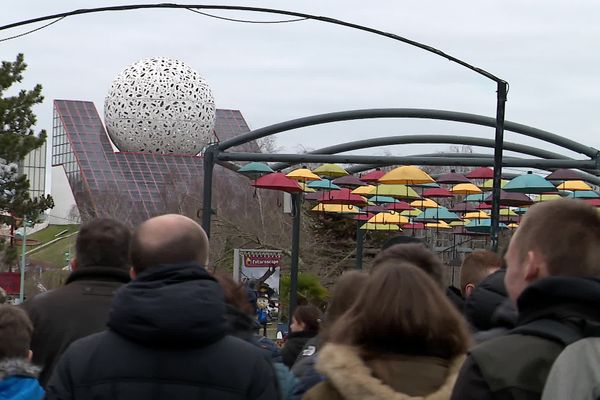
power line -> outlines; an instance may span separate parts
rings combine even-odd
[[[63,16],[49,23],[37,28],[20,34],[5,38],[1,39],[0,38],[0,42],[8,41],[14,39],[22,37],[48,27],[66,18],[66,16]]]
[[[203,12],[190,8],[185,8],[189,11],[205,16],[217,19],[222,20],[233,22],[247,23],[258,24],[272,24],[289,23],[303,21],[307,20],[309,18],[301,18],[284,20],[264,21],[249,20],[230,18],[215,15]]]

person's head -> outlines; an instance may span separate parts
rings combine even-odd
[[[600,217],[595,208],[579,200],[562,199],[549,202],[539,203],[531,207],[524,216],[519,227],[511,239],[505,258],[507,269],[505,284],[510,298],[515,302],[528,285],[546,276],[581,276],[600,277]]]
[[[313,332],[318,332],[320,327],[322,317],[321,313],[319,309],[312,305],[301,305],[296,308],[293,314],[292,321],[290,328],[292,332],[308,331]]]
[[[396,244],[380,252],[375,258],[372,265],[373,271],[385,265],[400,263],[406,262],[415,265],[431,276],[440,287],[444,287],[444,266],[438,256],[428,249],[423,244],[411,243],[409,244]]]
[[[466,297],[470,296],[472,292],[479,284],[486,277],[501,267],[502,263],[501,257],[492,251],[483,250],[473,252],[466,256],[461,266],[460,277],[460,289],[463,296]]]
[[[229,305],[246,314],[251,315],[254,313],[254,309],[247,294],[247,292],[243,284],[236,283],[231,277],[217,273],[214,277],[220,285],[224,292],[225,302]]]
[[[115,220],[107,218],[100,218],[88,222],[82,225],[78,233],[76,241],[76,256],[72,263],[73,269],[77,269],[94,266],[127,268],[131,235],[130,230],[123,224]]]
[[[407,262],[382,265],[372,272],[365,286],[351,308],[340,317],[332,326],[329,341],[340,344],[361,347],[367,354],[390,353],[413,355],[434,356],[449,359],[465,352],[469,343],[468,331],[462,318],[436,282],[421,268]]]
[[[399,244],[421,244],[425,246],[424,242],[419,238],[411,236],[407,236],[397,235],[399,236],[394,236],[386,240],[382,246],[382,250],[384,250],[392,246]]]
[[[198,263],[204,266],[208,262],[209,248],[208,237],[199,224],[187,217],[176,214],[168,214],[149,219],[140,225],[134,232],[131,244],[131,260],[134,276],[152,267],[165,264]]]
[[[18,307],[12,305],[4,304],[0,306],[0,359],[15,358],[30,358],[30,345],[33,329],[32,324],[25,311]]]

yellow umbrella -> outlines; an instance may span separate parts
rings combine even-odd
[[[483,184],[479,186],[481,189],[485,190],[489,190],[493,189],[493,179],[486,179]],[[501,187],[504,187],[508,182],[509,181],[505,179],[501,179]]]
[[[416,166],[403,166],[396,168],[382,176],[379,180],[380,183],[393,184],[406,184],[411,185],[433,183],[435,182],[433,178]]]
[[[345,169],[340,166],[336,164],[326,163],[313,170],[314,173],[320,176],[324,176],[334,178],[340,177],[344,176],[349,175]]]
[[[302,182],[320,180],[322,179],[319,176],[315,174],[307,168],[299,168],[285,175],[289,178]]]
[[[375,189],[375,186],[371,185],[367,185],[365,186],[360,186],[353,190],[352,191],[351,193],[359,195],[366,195],[374,193]]]
[[[406,224],[410,222],[407,217],[398,213],[382,212],[375,215],[367,221],[368,223],[381,224]]]
[[[449,224],[444,221],[439,221],[435,223],[427,223],[426,226],[427,228],[444,229],[450,229],[452,228]]]
[[[514,229],[518,228],[519,224],[515,223],[511,223],[507,225],[507,228],[510,229]]]
[[[499,215],[504,216],[511,216],[518,217],[518,214],[511,210],[507,208],[508,209],[500,209],[499,214]]]
[[[454,194],[459,194],[463,195],[476,194],[482,193],[481,189],[475,185],[470,183],[460,183],[451,188],[450,191]]]
[[[306,182],[298,182],[298,183],[302,189],[305,193],[312,193],[316,192],[316,190],[312,188],[310,188]]]
[[[575,180],[571,181],[565,181],[556,187],[560,190],[577,191],[588,191],[593,190],[591,186],[588,185],[588,184],[581,180]]]
[[[416,200],[410,203],[411,206],[417,208],[438,208],[439,206],[436,202],[430,199],[424,198],[420,200]]]
[[[471,220],[466,219],[464,220],[451,221],[449,224],[451,227],[463,226],[467,225],[470,221]]]
[[[543,202],[557,200],[562,198],[560,195],[556,194],[542,194],[537,196],[537,202]]]
[[[490,217],[491,216],[482,211],[477,211],[475,212],[470,212],[463,215],[463,218],[468,219],[489,219]]]
[[[338,204],[327,204],[319,203],[310,210],[316,212],[331,213],[350,214],[358,214],[360,211],[358,207],[352,205]]]
[[[420,215],[421,213],[422,215],[422,211],[415,208],[411,210],[405,210],[400,213],[402,215],[408,217],[415,217]]]
[[[377,224],[369,223],[367,222],[360,227],[361,230],[369,230],[390,231],[399,231],[403,230],[397,225],[393,224]]]
[[[377,195],[388,196],[397,198],[410,199],[420,199],[421,196],[417,194],[415,190],[405,185],[401,184],[381,184],[376,187],[374,191]]]

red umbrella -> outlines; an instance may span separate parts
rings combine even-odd
[[[318,201],[325,204],[340,204],[357,205],[361,205],[366,204],[366,199],[362,196],[351,193],[351,190],[347,188],[341,188],[343,189],[325,192],[319,195]]]
[[[446,189],[442,188],[428,188],[423,191],[422,196],[428,198],[447,198],[455,196],[451,193],[451,192]]]
[[[411,210],[414,208],[408,203],[403,201],[399,201],[399,202],[387,204],[385,207],[387,211],[398,211]]]
[[[476,207],[477,210],[487,210],[492,208],[492,206],[491,204],[483,203],[479,203]]]
[[[426,224],[417,222],[415,223],[403,224],[402,227],[403,231],[405,229],[410,229],[414,230],[421,229],[425,229],[425,225]]]
[[[381,169],[376,169],[360,177],[360,179],[364,182],[377,182],[384,174],[385,176],[385,172],[380,170]]]
[[[367,184],[362,180],[353,175],[348,175],[333,180],[333,183],[339,186],[355,187],[362,186],[366,186]]]
[[[303,189],[299,186],[297,182],[287,177],[285,174],[277,172],[278,173],[271,173],[263,176],[257,179],[251,186],[258,188],[283,191],[288,192],[303,192]]]
[[[375,214],[368,213],[366,214],[360,214],[353,217],[354,220],[359,221],[367,221],[372,218]]]
[[[581,172],[575,170],[569,169],[558,169],[544,178],[547,180],[560,181],[577,180],[585,180],[585,178]]]
[[[581,199],[585,202],[595,207],[600,207],[600,198],[594,198],[590,199]]]
[[[362,212],[376,213],[388,211],[385,206],[379,205],[370,205],[363,208],[362,207]]]
[[[436,183],[447,184],[470,183],[471,183],[469,179],[462,174],[457,173],[453,170],[452,169],[450,173],[443,174],[436,179]]]
[[[473,170],[467,174],[466,175],[467,178],[472,179],[489,179],[493,178],[493,169],[488,167],[478,167]]]
[[[306,193],[304,197],[306,201],[319,201],[319,200],[324,193],[328,193],[328,192],[321,190],[322,191],[318,191],[311,193]]]

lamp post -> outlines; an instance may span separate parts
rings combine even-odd
[[[22,247],[21,259],[20,282],[20,292],[19,299],[21,305],[24,301],[25,281],[26,245],[26,235],[27,235],[26,231],[29,221],[24,218],[23,221]]]

